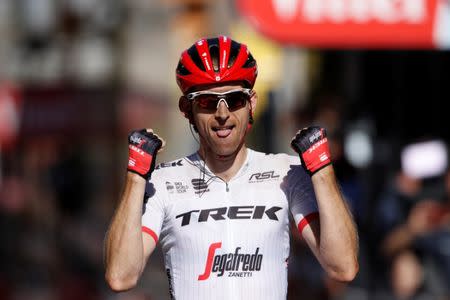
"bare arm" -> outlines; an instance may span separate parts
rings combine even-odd
[[[336,180],[333,167],[330,165],[317,172],[312,176],[312,180],[318,204],[319,212],[319,219],[312,222],[302,232],[303,236],[317,258],[330,277],[336,280],[343,281],[352,281],[358,272],[358,241],[357,230],[351,214],[342,196]]]
[[[127,172],[125,186],[117,208],[106,236],[105,245],[105,261],[106,269],[105,278],[111,288],[115,291],[122,291],[127,290],[135,286],[143,271],[148,258],[153,251],[156,243],[150,236],[142,232],[141,225],[142,208],[146,182],[144,178],[131,172]]]

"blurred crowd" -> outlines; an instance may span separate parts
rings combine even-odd
[[[20,130],[15,138],[2,151],[2,175],[0,185],[0,225],[3,241],[0,245],[0,299],[168,299],[167,286],[160,249],[151,259],[137,289],[121,294],[114,294],[107,287],[103,278],[102,243],[124,179],[126,152],[126,133],[121,131],[113,117],[104,119],[105,124],[98,124],[99,128],[110,128],[104,131],[90,128],[48,133],[36,131],[31,134]],[[336,96],[325,95],[313,99],[309,105],[292,112],[290,117],[298,129],[312,122],[326,127],[330,142],[333,161],[341,187],[358,225],[360,245],[360,272],[352,283],[345,285],[327,278],[318,263],[293,226],[292,233],[292,252],[289,261],[289,299],[450,299],[450,175],[446,142],[430,139],[417,140],[401,146],[378,170],[374,160],[363,168],[356,166],[346,148],[355,146],[348,142],[349,133],[345,131],[341,99]],[[259,135],[266,127],[262,116],[252,135]],[[79,121],[89,119],[88,114],[80,115]],[[86,92],[82,94],[99,97],[99,93]],[[376,172],[377,179],[369,175]],[[412,158],[408,158],[408,153],[413,153]],[[358,151],[367,146],[361,145]]]
[[[372,166],[362,169],[349,162],[350,157],[345,155],[346,140],[343,125],[346,121],[342,120],[339,99],[331,95],[314,100],[317,109],[308,109],[305,115],[300,111],[301,122],[323,124],[329,131],[330,147],[341,188],[352,211],[359,230],[360,252],[360,271],[355,280],[347,285],[329,279],[323,272],[302,238],[293,231],[293,253],[290,266],[290,299],[372,299],[376,300],[431,299],[450,299],[450,176],[448,144],[435,137],[425,137],[398,144],[399,148],[396,152],[394,145],[390,145],[392,152],[381,170],[372,162]],[[367,173],[375,172],[376,179]]]
[[[292,232],[292,251],[289,261],[289,299],[353,299],[357,300],[450,299],[450,185],[448,121],[446,111],[437,107],[450,93],[445,81],[450,59],[449,53],[365,53],[354,51],[321,51],[276,47],[245,28],[232,28],[231,23],[240,23],[229,1],[175,0],[169,1],[69,0],[60,2],[48,0],[0,0],[0,174],[0,300],[110,299],[131,300],[168,299],[168,285],[160,249],[152,256],[136,289],[120,294],[111,293],[104,280],[103,259],[103,240],[121,190],[126,170],[126,136],[130,129],[152,126],[168,140],[167,152],[159,157],[160,162],[194,150],[196,143],[186,130],[187,124],[177,110],[174,74],[177,52],[199,36],[218,33],[234,34],[255,43],[261,68],[256,89],[260,94],[260,106],[250,138],[250,147],[269,152],[289,151],[289,141],[297,129],[313,123],[327,128],[334,165],[342,189],[359,229],[360,253],[360,270],[355,280],[347,285],[328,279],[294,228]],[[276,81],[283,74],[285,81]]]

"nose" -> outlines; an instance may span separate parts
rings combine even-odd
[[[215,118],[219,120],[224,121],[228,119],[230,113],[226,102],[221,99],[218,103],[218,105],[215,114]]]

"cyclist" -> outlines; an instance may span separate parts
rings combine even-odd
[[[324,269],[332,278],[343,281],[351,281],[358,271],[357,252],[357,232],[351,215],[344,201],[334,174],[325,129],[314,126],[300,130],[290,143],[300,157],[283,154],[267,154],[255,151],[246,146],[245,140],[253,122],[252,114],[257,104],[257,95],[253,88],[257,75],[257,64],[246,45],[223,36],[198,41],[182,53],[176,72],[177,81],[182,93],[178,106],[199,136],[199,150],[190,155],[155,167],[156,154],[164,148],[164,141],[151,130],[145,129],[132,131],[129,136],[129,159],[125,187],[107,234],[105,245],[106,279],[112,289],[118,291],[130,289],[136,285],[149,257],[158,243],[162,246],[170,288],[170,295],[174,299],[287,299],[287,262],[289,254],[289,220],[290,214],[302,235]]]

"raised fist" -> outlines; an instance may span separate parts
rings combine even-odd
[[[312,175],[324,167],[332,163],[325,129],[317,126],[311,126],[298,131],[296,135],[291,142],[291,146],[299,155],[303,166],[308,173]]]
[[[160,149],[164,142],[156,135],[151,131],[147,131],[145,128],[140,130],[136,130],[131,132],[128,137],[129,149],[129,157],[127,170],[135,173],[141,176],[146,179],[148,179],[154,169],[157,151]]]

